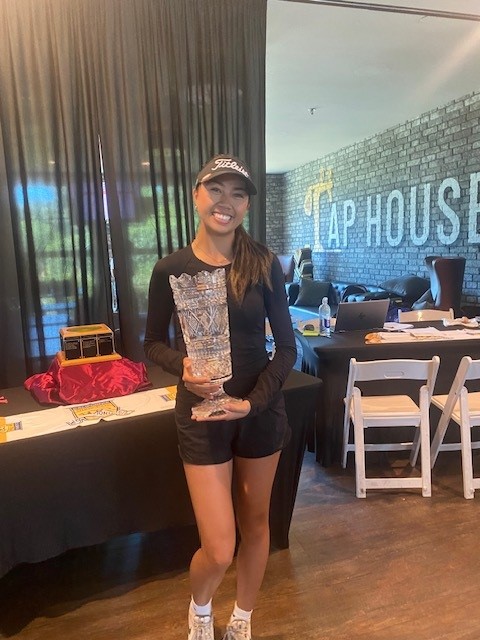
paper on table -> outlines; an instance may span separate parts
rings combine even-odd
[[[383,329],[389,331],[400,331],[409,329],[414,328],[412,324],[401,323],[397,322],[385,322]]]
[[[426,327],[424,328],[416,328],[409,330],[409,334],[413,336],[437,335],[440,334],[445,333],[434,327]]]
[[[479,328],[479,323],[476,318],[471,319],[462,317],[463,318],[457,318],[453,320],[450,320],[446,318],[442,320],[445,327],[450,326],[458,325],[462,326],[466,328]]]
[[[480,338],[480,331],[476,330],[471,330],[465,329],[463,330],[449,330],[441,332],[441,334],[446,334],[447,338],[455,340],[464,339],[476,339]]]
[[[415,342],[416,338],[408,333],[404,332],[379,332],[378,334],[382,342],[395,343],[400,343],[404,342],[406,343],[411,342]]]
[[[476,330],[453,330],[441,331],[432,327],[428,328],[419,328],[403,332],[391,333],[393,332],[382,332],[378,334],[383,342],[395,343],[423,341],[442,341],[455,340],[480,339],[480,331]]]
[[[433,327],[427,327],[425,328],[416,328],[404,331],[398,333],[386,332],[379,333],[381,340],[387,342],[414,342],[418,340],[438,340],[449,339],[446,337],[444,338],[442,334],[444,333]]]

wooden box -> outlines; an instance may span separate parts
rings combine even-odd
[[[59,358],[62,364],[85,362],[87,360],[91,362],[121,358],[115,351],[113,331],[106,324],[95,324],[93,325],[83,325],[67,327],[60,329],[61,352]]]

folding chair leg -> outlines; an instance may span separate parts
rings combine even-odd
[[[419,429],[420,433],[421,447],[420,446],[421,462],[422,488],[422,497],[431,497],[431,478],[430,455],[430,436],[428,414],[428,400],[426,401],[427,407],[424,413],[427,417],[426,419],[421,422]],[[422,404],[423,399],[419,400]]]
[[[463,481],[464,495],[465,499],[470,499],[474,498],[473,475],[473,469],[471,445],[469,434],[466,433],[469,429],[462,430],[462,438],[461,447],[462,461]]]
[[[342,461],[341,459],[342,468],[346,468],[347,464],[348,446],[349,442],[350,422],[349,412],[347,406],[345,409],[344,425],[343,432],[342,455]]]
[[[421,436],[421,429],[416,429],[412,445],[411,453],[410,458],[410,463],[411,467],[415,467],[417,462],[418,456],[420,450]]]
[[[442,445],[449,423],[449,417],[442,413],[436,430],[432,440],[431,447],[431,468],[433,468],[439,453],[440,447]]]
[[[357,498],[366,498],[366,482],[365,459],[365,446],[363,422],[356,420],[354,424],[355,454],[356,493]]]
[[[475,491],[473,477],[473,465],[471,439],[471,429],[468,417],[468,403],[466,390],[463,390],[460,396],[460,410],[461,422],[460,426],[461,442],[462,469],[463,477],[464,499],[473,499]]]

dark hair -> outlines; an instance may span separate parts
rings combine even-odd
[[[229,277],[232,291],[235,299],[240,303],[242,302],[248,287],[263,284],[272,290],[271,273],[271,268],[273,255],[269,249],[263,245],[255,241],[247,232],[241,224],[235,231],[233,247],[233,259]]]

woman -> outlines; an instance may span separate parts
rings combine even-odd
[[[237,561],[237,589],[235,605],[223,640],[251,640],[250,617],[263,579],[269,552],[269,508],[272,486],[281,450],[288,441],[290,432],[286,417],[281,388],[296,359],[296,347],[284,289],[284,277],[278,260],[267,248],[254,241],[242,226],[252,196],[257,192],[245,162],[224,154],[211,159],[198,174],[193,197],[199,219],[196,237],[190,245],[158,261],[154,268],[149,288],[149,305],[145,341],[145,355],[166,370],[180,376],[175,413],[181,455],[200,537],[201,545],[192,558],[190,569],[191,593],[188,640],[214,640],[212,599],[233,559],[236,541],[236,523],[240,533]],[[225,267],[226,274],[233,376],[224,386],[226,393],[236,399],[223,405],[223,414],[205,419],[192,418],[192,406],[220,391],[220,386],[205,377],[194,377],[177,321],[179,350],[169,347],[169,325],[175,309],[168,277],[214,270]],[[265,348],[265,316],[269,319],[276,346],[274,358],[269,361]],[[235,511],[232,496],[233,468],[235,471]]]

